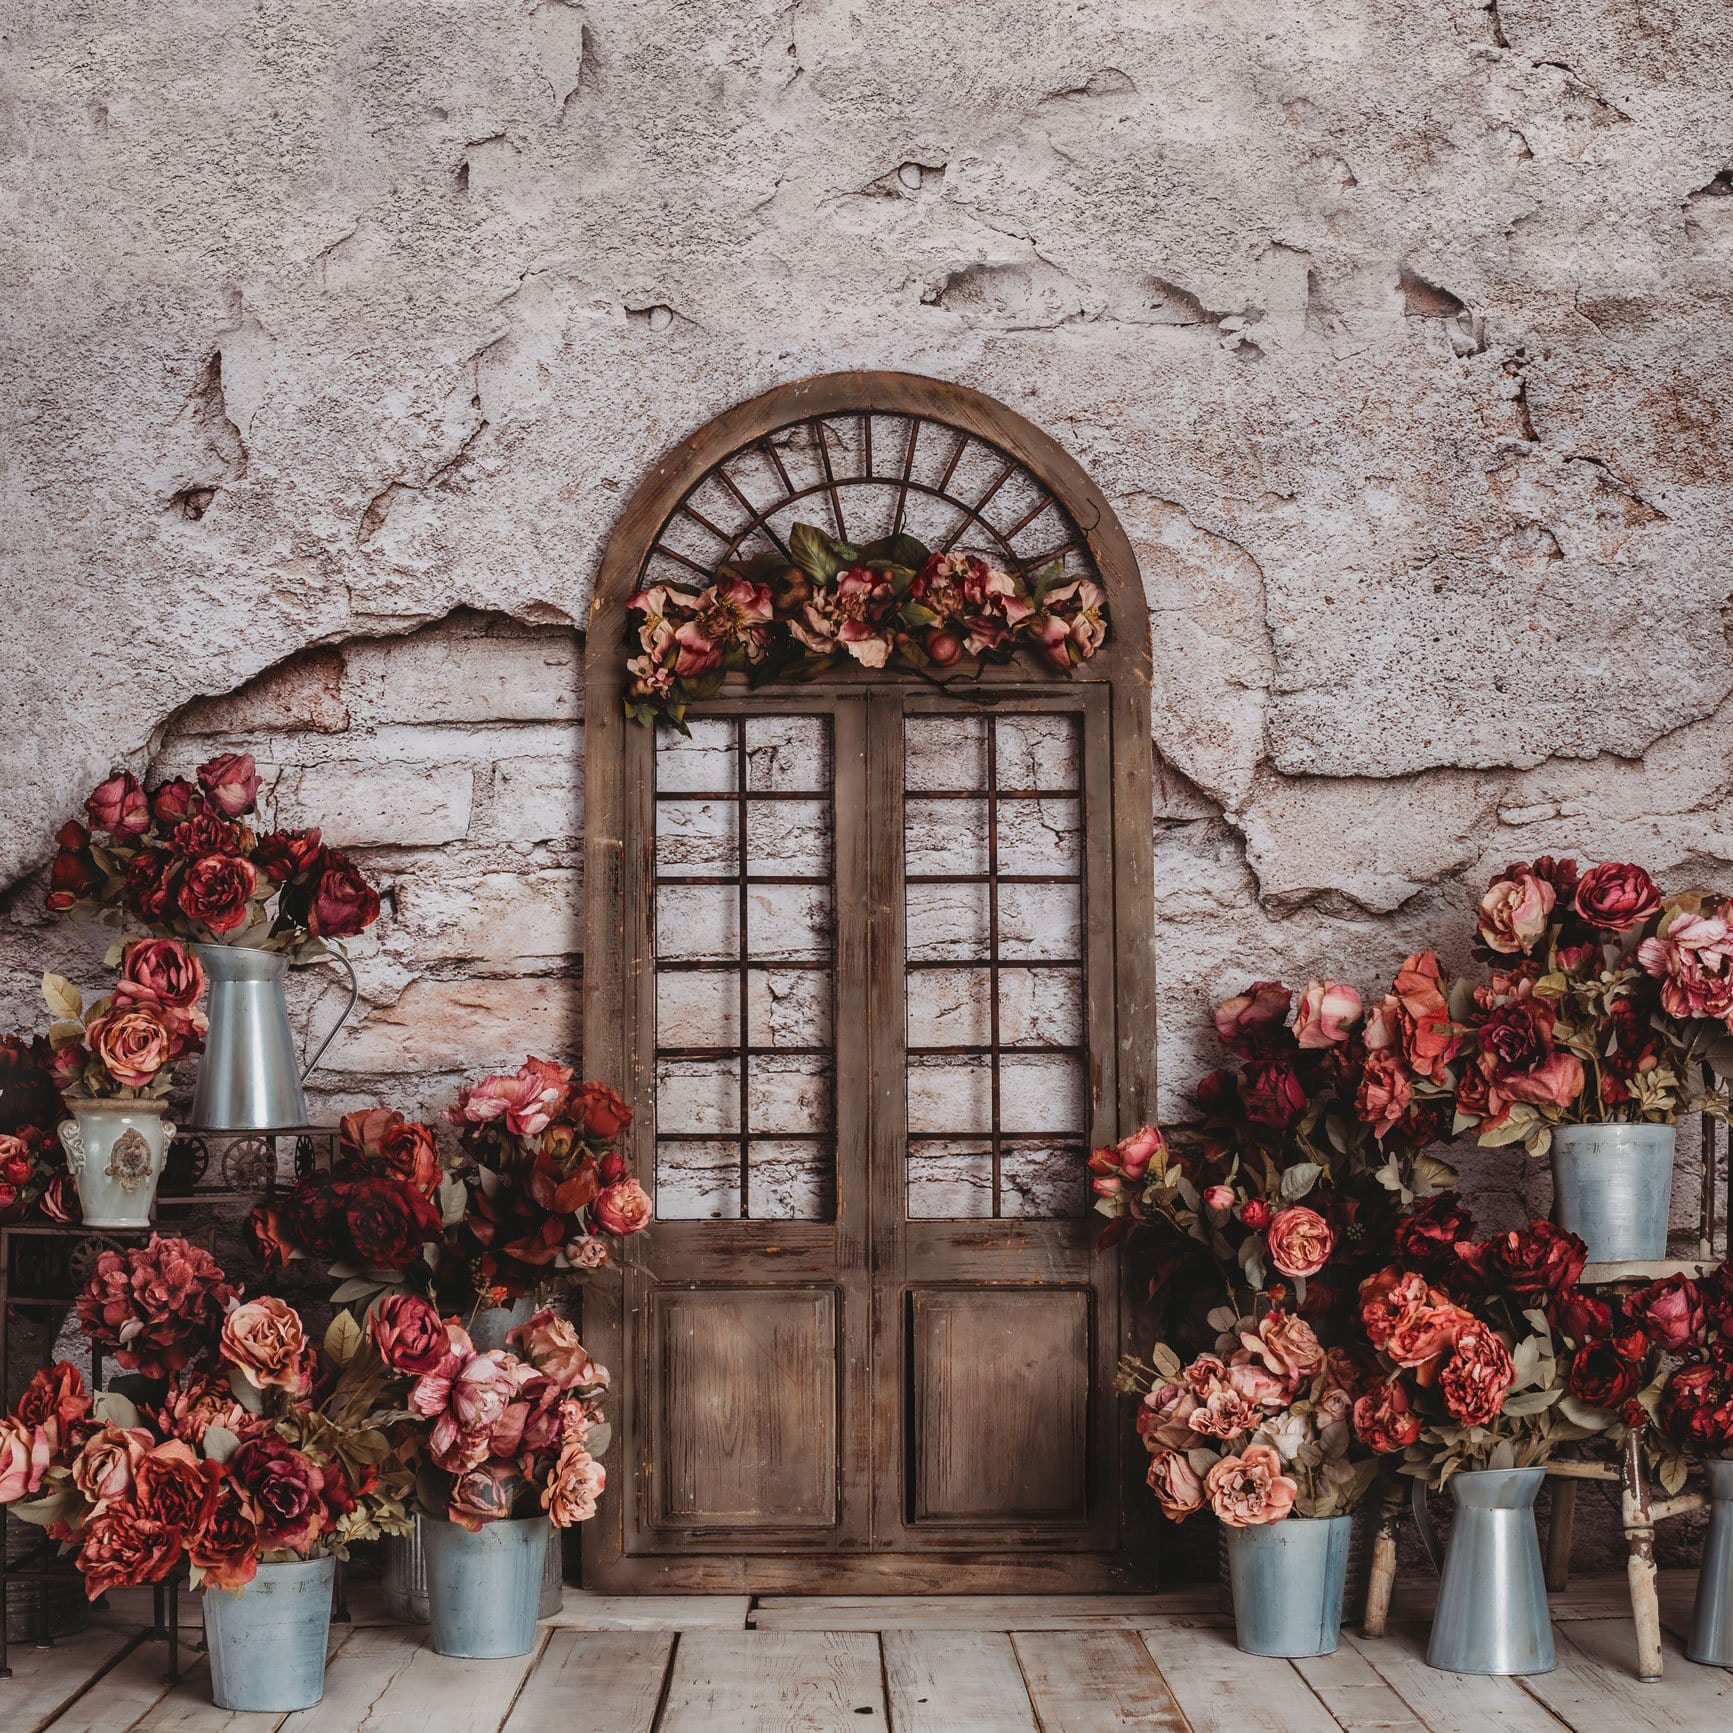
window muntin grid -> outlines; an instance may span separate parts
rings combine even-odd
[[[689,737],[658,730],[655,759],[656,1196],[661,1219],[834,1219],[835,1206],[834,824],[830,720],[821,715],[695,717]]]
[[[1071,1217],[1082,1210],[1082,1152],[1089,1115],[1084,975],[1081,720],[1075,713],[1043,711],[974,716],[911,714],[904,724],[905,1023],[908,1071],[906,1208],[910,1218]]]

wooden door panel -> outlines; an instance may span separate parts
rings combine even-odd
[[[1088,1456],[1093,1293],[1086,1288],[919,1288],[910,1295],[909,1355],[912,1389],[912,1521],[991,1524],[998,1530],[1020,1523],[1086,1522],[1088,1515]]]
[[[755,1530],[762,1528],[829,1529],[839,1522],[837,1484],[839,1297],[833,1287],[670,1287],[652,1292],[646,1320],[650,1363],[659,1368],[651,1436],[657,1477],[654,1520],[659,1527]]]

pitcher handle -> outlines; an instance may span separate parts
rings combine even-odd
[[[340,1015],[323,1040],[307,1060],[301,1071],[301,1080],[304,1084],[353,1011],[358,1000],[359,990],[358,977],[347,955],[339,949],[330,949],[316,957],[293,966],[310,966],[318,962],[333,959],[341,964],[349,978],[349,997]]]
[[[1443,1574],[1443,1547],[1432,1518],[1427,1496],[1428,1489],[1425,1477],[1416,1477],[1412,1483],[1411,1505],[1418,1534],[1434,1574]]]

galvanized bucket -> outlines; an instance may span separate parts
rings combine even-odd
[[[507,1658],[527,1654],[534,1647],[541,1578],[552,1526],[545,1516],[489,1522],[475,1532],[448,1521],[428,1521],[422,1526],[426,1552],[431,1646],[437,1654],[463,1658]]]
[[[1717,1459],[1704,1462],[1711,1501],[1710,1522],[1700,1570],[1687,1657],[1694,1662],[1722,1667],[1733,1666],[1733,1460]]]
[[[526,1323],[535,1310],[535,1296],[527,1293],[509,1306],[483,1308],[474,1313],[468,1324],[468,1332],[475,1347],[482,1352],[508,1348],[507,1338],[510,1331]]]
[[[418,1518],[410,1536],[387,1536],[383,1542],[383,1606],[388,1617],[403,1623],[429,1623],[425,1544],[422,1538],[427,1519]],[[563,1568],[561,1536],[553,1534],[546,1549],[537,1616],[543,1620],[558,1614],[563,1604]]]
[[[223,1710],[285,1713],[317,1705],[323,1697],[334,1582],[334,1559],[328,1555],[280,1563],[259,1563],[256,1576],[237,1593],[215,1589],[204,1590],[203,1614],[214,1704]]]
[[[193,1130],[278,1131],[306,1125],[309,1114],[302,1085],[354,1008],[359,985],[349,960],[336,950],[310,961],[333,960],[349,974],[349,997],[342,1014],[304,1066],[298,1065],[282,987],[289,964],[284,954],[254,947],[197,944],[192,947],[207,974],[209,1025],[189,1121]]]
[[[1561,1125],[1553,1131],[1554,1221],[1585,1241],[1590,1263],[1659,1261],[1666,1257],[1676,1135],[1674,1126],[1649,1124]]]
[[[1229,1529],[1227,1542],[1238,1648],[1250,1654],[1290,1658],[1329,1654],[1337,1648],[1342,1620],[1352,1516],[1326,1518],[1289,1517],[1279,1522]]]
[[[174,1128],[164,1117],[166,1103],[159,1099],[69,1099],[66,1104],[73,1117],[60,1123],[58,1131],[79,1198],[84,1226],[91,1228],[147,1229]]]
[[[1456,1502],[1427,1655],[1428,1665],[1441,1670],[1478,1675],[1530,1675],[1552,1671],[1556,1660],[1533,1504],[1546,1475],[1542,1467],[1471,1471],[1456,1474],[1449,1483]],[[1421,1523],[1422,1536],[1435,1556],[1436,1538],[1428,1520]],[[1415,1509],[1424,1517],[1422,1481]]]

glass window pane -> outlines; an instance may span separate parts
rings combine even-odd
[[[1084,1035],[1081,969],[1002,968],[999,977],[1000,1040],[1007,1046],[1082,1046]]]
[[[986,884],[962,884],[907,885],[905,899],[906,917],[905,956],[909,962],[987,959],[991,951],[990,902]],[[1003,907],[1001,903],[1001,929],[1003,933]]]
[[[1075,791],[1081,786],[1080,733],[1076,716],[1062,713],[1026,714],[1007,713],[995,717],[996,780],[999,790]]]
[[[659,1143],[656,1151],[655,1198],[658,1220],[737,1219],[740,1213],[739,1150],[735,1143]]]
[[[656,783],[659,792],[731,792],[736,788],[735,723],[731,718],[691,719],[689,740],[670,728],[656,728]]]
[[[1085,1153],[1079,1145],[1009,1143],[1002,1148],[1000,1212],[1002,1216],[1049,1219],[1068,1218],[1084,1214],[1086,1200]]]
[[[908,717],[905,722],[905,789],[910,791],[929,790],[961,791],[986,788],[986,720],[981,716]]]
[[[739,896],[735,886],[659,886],[656,895],[656,954],[660,961],[733,961],[739,953]]]
[[[740,1060],[685,1060],[658,1057],[656,1106],[658,1131],[670,1133],[726,1133],[739,1131],[739,1098]]]
[[[828,793],[831,785],[830,731],[827,719],[821,716],[747,717],[746,721],[747,777],[749,792],[795,792]]]
[[[831,869],[831,812],[828,800],[784,799],[748,802],[748,875],[829,877]]]
[[[1082,957],[1081,890],[1077,884],[1001,884],[998,897],[1000,955],[1002,960],[1037,960]]]
[[[1085,1128],[1086,1098],[1082,1060],[1077,1056],[1057,1054],[1004,1054],[1000,1061],[1000,1125],[1005,1133],[1061,1133],[1080,1136]]]
[[[988,1058],[911,1055],[907,1063],[907,1127],[910,1133],[933,1132],[969,1135],[992,1131],[992,1073]]]
[[[938,874],[984,874],[988,868],[987,803],[983,798],[914,800],[905,804],[905,868],[909,875]]]
[[[786,885],[752,885],[748,899],[748,952],[754,959],[830,960],[832,927],[831,894],[828,886]]]
[[[910,1219],[979,1219],[993,1216],[991,1149],[977,1144],[945,1142],[916,1142],[908,1147],[907,1214]]]
[[[701,971],[663,970],[657,972],[657,1042],[658,1048],[739,1047],[739,1000],[738,973],[732,970]]]
[[[664,877],[733,875],[738,869],[737,803],[723,800],[661,801],[657,803],[657,870]]]
[[[964,1045],[985,1045],[991,1040],[991,997],[988,969],[917,969],[907,977],[907,1044],[912,1048]]]
[[[834,1214],[834,1162],[829,1144],[805,1139],[753,1139],[749,1146],[749,1211],[753,1220],[831,1220]]]
[[[833,1010],[832,979],[830,970],[753,970],[748,974],[748,1014],[750,1043],[762,1047],[832,1047]]]
[[[1075,875],[1079,871],[1081,856],[1080,803],[1072,797],[1044,797],[1035,799],[1003,798],[998,802],[998,870],[1003,875],[1034,874]]]

